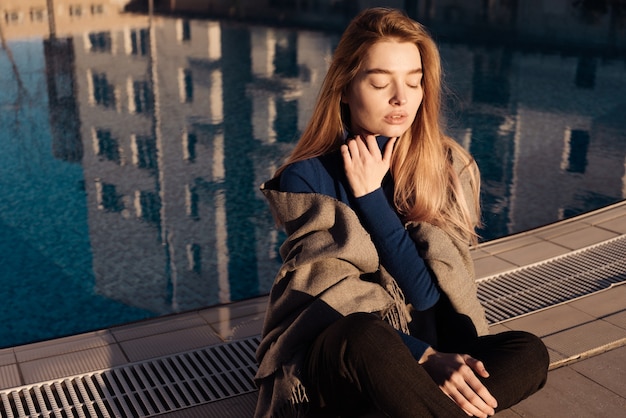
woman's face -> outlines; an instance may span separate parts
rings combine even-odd
[[[351,133],[355,135],[380,135],[390,137],[398,137],[408,130],[415,118],[423,98],[422,79],[422,66],[420,53],[416,45],[412,43],[389,40],[376,43],[370,47],[365,58],[360,72],[351,83],[342,97],[342,102],[349,106],[351,121]]]

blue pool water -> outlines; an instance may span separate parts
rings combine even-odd
[[[308,118],[339,33],[204,19],[155,17],[152,24],[143,15],[123,15],[117,20],[65,28],[54,37],[34,27],[30,33],[7,26],[0,55],[0,308],[0,348],[92,330],[146,318],[239,300],[267,293],[280,262],[277,253],[281,240],[258,188],[289,152]],[[440,46],[449,89],[450,134],[471,151],[479,163],[483,177],[484,241],[564,219],[621,200],[626,196],[626,60],[608,48],[577,50],[564,40],[563,47],[476,41],[442,32]],[[432,20],[433,29],[444,24]]]

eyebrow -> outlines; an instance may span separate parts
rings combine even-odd
[[[365,74],[392,74],[392,71],[384,69],[378,68],[372,68],[374,69],[369,69],[365,71]],[[419,74],[423,73],[423,69],[421,67],[412,70],[407,73],[409,74]]]

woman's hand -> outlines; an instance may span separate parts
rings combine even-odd
[[[396,138],[392,138],[386,143],[382,155],[374,135],[369,135],[364,139],[358,136],[354,139],[348,140],[341,148],[345,171],[350,186],[355,197],[361,197],[381,187],[382,181],[389,169],[393,148]]]
[[[429,347],[423,355],[419,362],[444,393],[449,397],[470,416],[485,417],[494,415],[497,402],[477,377],[476,374],[484,378],[490,377],[482,362],[466,354],[442,353]]]

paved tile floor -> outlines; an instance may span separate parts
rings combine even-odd
[[[497,414],[500,418],[523,417],[626,417],[626,285],[620,284],[599,292],[494,325],[492,330],[511,329],[528,330],[542,337],[549,349],[552,363],[547,386],[540,392],[511,409]],[[178,353],[260,334],[267,297],[260,297],[251,300],[153,319],[69,337],[0,350],[0,390],[6,391],[14,388],[95,371],[162,356]],[[626,200],[609,207],[541,228],[482,244],[472,250],[478,279],[540,261],[626,234]],[[254,405],[254,393],[180,411],[168,413],[168,417],[203,417],[238,418],[250,416]]]
[[[495,415],[499,418],[527,417],[532,418],[589,418],[593,417],[602,418],[618,418],[626,416],[626,386],[624,377],[626,376],[626,347],[622,346],[571,365],[554,370],[549,373],[549,379],[545,388],[533,396],[510,409]]]

